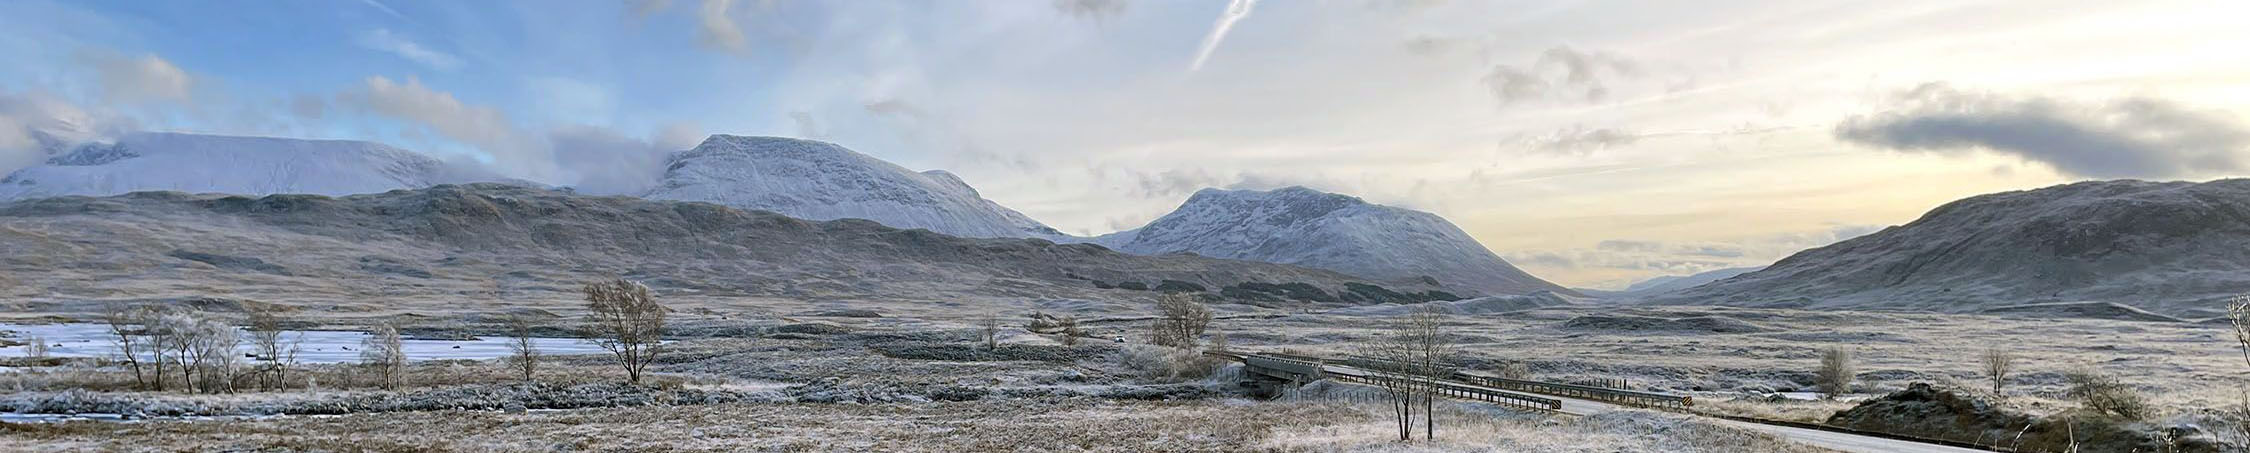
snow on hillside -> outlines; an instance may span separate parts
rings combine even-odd
[[[829,143],[789,138],[713,135],[693,149],[674,155],[659,185],[645,196],[650,199],[710,202],[739,208],[765,210],[810,220],[865,219],[898,228],[921,228],[954,236],[1065,239],[1064,234],[985,198],[959,178],[944,171],[918,172]]]
[[[497,180],[412,152],[371,142],[204,135],[176,133],[136,133],[123,136],[113,142],[82,144],[52,155],[43,164],[18,170],[0,179],[0,200],[76,195],[98,196],[159,190],[260,195],[286,193],[337,195],[381,192],[395,189],[424,187],[444,183]]]
[[[1789,256],[1763,270],[1650,299],[1659,303],[1795,307],[1899,309],[1970,312],[2017,304],[2068,302],[2111,302],[2167,314],[2207,314],[2227,296],[2250,293],[2250,179],[2199,182],[2096,181],[1971,197],[1940,206],[1911,223]]]
[[[1368,203],[1356,197],[1320,192],[1299,186],[1269,191],[1203,189],[1189,198],[1181,207],[1143,227],[1092,239],[1096,243],[1132,253],[1151,254],[1190,252],[1205,256],[1292,264],[1328,269],[1371,278],[1393,279],[1432,278],[1450,290],[1488,294],[1527,294],[1545,290],[1572,295],[1572,291],[1539,279],[1512,266],[1446,220],[1434,214]]]

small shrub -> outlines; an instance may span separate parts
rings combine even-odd
[[[1055,323],[1059,326],[1061,336],[1060,343],[1066,346],[1075,346],[1079,344],[1082,333],[1079,327],[1077,319],[1072,316],[1064,316],[1057,319]]]
[[[2064,379],[2068,387],[2066,394],[2081,403],[2082,407],[2090,411],[2129,420],[2143,420],[2149,414],[2150,408],[2141,394],[2112,375],[2088,368],[2081,368],[2064,373]]]
[[[26,357],[34,359],[43,359],[47,357],[49,352],[49,346],[47,340],[41,336],[33,336],[27,339],[26,347],[25,351]]]
[[[1192,348],[1212,320],[1213,314],[1210,309],[1196,298],[1186,294],[1172,293],[1160,297],[1157,305],[1158,317],[1152,324],[1151,342],[1158,345],[1185,349]]]
[[[1150,345],[1127,345],[1118,351],[1119,364],[1145,378],[1166,381],[1176,381],[1198,379],[1210,376],[1212,372],[1224,364],[1223,360],[1204,355],[1192,349],[1163,347]]]
[[[1496,374],[1500,377],[1519,380],[1529,380],[1532,374],[1528,364],[1519,362],[1505,364],[1498,369]]]
[[[1840,347],[1832,347],[1823,351],[1820,366],[1816,374],[1816,382],[1821,392],[1831,399],[1851,392],[1856,369],[1850,352]]]

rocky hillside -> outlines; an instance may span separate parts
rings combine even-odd
[[[811,300],[951,301],[969,297],[1129,299],[1158,290],[1193,292],[1270,304],[1407,302],[1439,298],[1428,285],[1375,282],[1326,270],[1189,256],[1137,256],[1086,244],[1059,244],[1039,239],[973,239],[892,228],[861,219],[819,222],[710,204],[593,196],[497,184],[474,184],[350,196],[280,195],[257,197],[148,192],[108,197],[58,197],[0,204],[0,308],[24,312],[57,310],[53,305],[112,300],[163,300],[218,296],[294,304],[332,313],[385,309],[402,301],[486,304],[570,303],[579,283],[610,275],[641,279],[670,295],[781,296]]]
[[[370,142],[226,136],[171,133],[135,133],[107,142],[56,147],[42,165],[20,169],[0,179],[0,201],[66,195],[114,195],[137,191],[170,191],[261,195],[283,193],[338,195],[427,187],[436,184],[496,180],[500,178],[453,166],[414,152]]]
[[[1204,256],[1303,265],[1377,279],[1430,279],[1454,292],[1490,295],[1529,294],[1541,291],[1576,293],[1525,273],[1504,261],[1451,223],[1435,214],[1369,203],[1359,198],[1295,187],[1267,191],[1205,189],[1191,196],[1181,207],[1143,227],[1096,238],[1096,242],[1132,253],[1153,255],[1186,252]]]
[[[1910,223],[1790,256],[1762,270],[1655,298],[1654,302],[1783,307],[1829,307],[1974,312],[2003,306],[2056,302],[2110,302],[2172,315],[2206,315],[2226,297],[2250,292],[2250,179],[2198,182],[2097,181],[1977,196],[1942,205]]]
[[[958,177],[943,171],[916,172],[830,143],[789,138],[713,135],[695,148],[673,156],[660,183],[645,196],[650,199],[709,202],[744,209],[766,210],[810,220],[866,219],[897,228],[920,228],[961,237],[1061,239],[1064,234],[985,198]]]

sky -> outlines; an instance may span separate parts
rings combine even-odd
[[[659,0],[443,1],[375,0],[158,2],[9,0],[0,4],[0,135],[0,172],[39,162],[41,140],[87,140],[144,130],[376,141],[493,169],[506,175],[597,192],[632,193],[649,185],[667,153],[690,148],[709,134],[781,135],[830,141],[917,170],[948,169],[990,198],[1066,232],[1093,235],[1141,226],[1205,188],[1309,187],[1442,215],[1516,265],[1562,285],[1613,289],[1643,278],[1770,263],[1791,253],[1899,224],[1959,197],[2096,179],[2206,180],[2250,173],[2249,3],[2226,1],[1856,1],[1092,0],[924,1]]]

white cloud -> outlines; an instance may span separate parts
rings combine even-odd
[[[408,122],[453,140],[473,146],[487,154],[493,161],[552,168],[552,163],[538,164],[531,154],[535,148],[503,112],[495,108],[464,103],[451,94],[427,88],[416,78],[409,77],[403,84],[380,75],[366,78],[362,87],[340,96],[340,100],[378,114]],[[548,176],[553,173],[542,168],[532,168],[528,175],[535,177]]]
[[[734,0],[703,0],[698,10],[699,28],[699,40],[704,46],[732,53],[746,53],[749,49],[747,40],[739,26],[729,14]]]
[[[456,70],[463,66],[463,61],[454,55],[430,49],[403,36],[398,35],[387,29],[378,28],[360,34],[353,42],[364,48],[389,53],[434,69],[447,71]]]
[[[2231,174],[2250,169],[2250,126],[2224,112],[2186,108],[2162,99],[2135,97],[2099,103],[2077,102],[2043,96],[2014,96],[1961,90],[1933,82],[1899,94],[1895,110],[1849,118],[1835,128],[1838,139],[1899,150],[1946,153],[1981,149],[1994,151],[2049,165],[2059,172],[2080,177],[2111,178],[2169,178]]]
[[[163,101],[184,102],[190,98],[193,79],[189,74],[169,61],[154,55],[131,57],[98,51],[91,51],[83,54],[83,59],[96,70],[103,89],[104,97],[112,101],[127,102]]]

